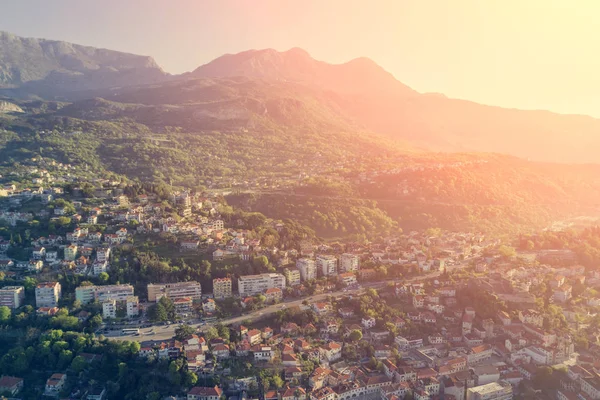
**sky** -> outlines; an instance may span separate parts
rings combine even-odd
[[[565,113],[587,114],[600,117],[600,1],[594,0],[310,0],[112,0],[92,1],[70,0],[5,0],[0,3],[0,29],[22,36],[52,39],[152,56],[170,74],[189,71],[223,54],[253,49],[272,48],[283,51],[297,46],[307,50],[314,58],[338,64],[362,56],[371,58],[403,82],[419,92],[434,92],[491,105],[528,109],[544,109]]]

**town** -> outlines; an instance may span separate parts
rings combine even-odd
[[[473,233],[452,233],[433,228],[423,232],[393,233],[364,242],[326,243],[299,234],[291,244],[283,242],[290,223],[227,211],[218,195],[180,191],[160,194],[132,189],[116,181],[100,180],[88,182],[52,178],[50,171],[34,169],[30,186],[4,185],[0,219],[7,237],[0,241],[1,260],[0,316],[5,334],[30,326],[51,328],[46,342],[58,366],[39,383],[43,374],[27,374],[36,356],[11,351],[1,359],[0,391],[14,397],[23,391],[51,397],[97,399],[114,398],[127,371],[142,362],[147,370],[167,365],[172,398],[212,400],[227,398],[278,400],[417,399],[482,400],[520,398],[544,398],[551,387],[559,400],[600,399],[600,379],[597,374],[600,349],[597,345],[600,274],[579,266],[575,252],[562,249],[518,251],[500,240]],[[129,275],[118,271],[134,267],[135,249],[151,241],[160,257],[198,261],[198,278],[172,279],[165,270],[155,282],[123,281]],[[87,369],[101,365],[116,372],[104,381],[79,379]],[[115,359],[99,349],[101,345],[127,346],[127,356]]]

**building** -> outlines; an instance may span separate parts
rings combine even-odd
[[[357,283],[356,277],[354,273],[352,272],[346,272],[338,275],[338,280],[343,284],[347,286],[352,285]]]
[[[240,297],[252,296],[264,292],[268,289],[273,288],[285,289],[285,278],[282,274],[272,273],[265,274],[242,276],[238,279],[238,288]]]
[[[192,311],[193,300],[189,297],[184,297],[182,298],[176,298],[173,302],[176,314],[181,315],[186,314]]]
[[[217,278],[213,280],[213,297],[216,299],[222,299],[232,297],[232,280],[229,278]]]
[[[187,400],[219,400],[222,394],[223,394],[223,390],[217,386],[212,387],[195,387],[191,388],[187,394]]]
[[[44,393],[46,396],[57,397],[65,385],[66,381],[66,374],[55,373],[47,380]]]
[[[35,291],[36,307],[56,307],[61,296],[61,287],[60,283],[56,282],[46,282],[37,284]]]
[[[148,290],[148,301],[153,302],[158,301],[161,297],[165,296],[171,300],[175,301],[176,299],[187,298],[198,301],[201,300],[201,284],[195,281],[190,281],[188,282],[183,282],[160,284],[148,284],[147,288]]]
[[[81,286],[76,289],[76,300],[80,301],[83,304],[88,304],[94,301],[103,302],[107,300],[112,299],[119,301],[126,301],[127,297],[133,296],[134,289],[132,285],[128,284],[121,284],[119,285],[95,286],[94,285],[86,286]]]
[[[103,317],[105,319],[113,319],[117,317],[117,304],[116,300],[112,299],[108,299],[110,300],[107,300],[102,303]]]
[[[295,286],[300,284],[301,282],[301,275],[300,271],[296,268],[285,268],[284,271],[284,276],[286,277],[286,281],[288,286]]]
[[[316,279],[317,275],[316,265],[314,260],[307,258],[302,258],[297,260],[296,266],[300,273],[302,281],[313,280],[311,279]]]
[[[75,260],[77,253],[78,249],[78,245],[72,244],[64,248],[64,259],[67,260],[71,261]]]
[[[340,270],[344,272],[358,271],[359,269],[359,256],[353,254],[347,253],[345,253],[341,255],[340,260]]]
[[[266,298],[266,302],[271,303],[281,301],[283,297],[283,291],[279,288],[270,288],[266,290],[265,290],[264,294]]]
[[[96,251],[96,257],[97,261],[102,262],[108,262],[110,255],[111,250],[110,247],[101,247],[103,248],[98,248]]]
[[[330,255],[318,255],[316,258],[316,265],[318,273],[322,276],[333,276],[337,275],[337,271],[338,261],[336,256]]]
[[[131,296],[126,299],[126,314],[128,318],[135,318],[139,316],[139,310],[140,312],[139,304],[139,300],[138,296]]]
[[[467,400],[509,400],[513,398],[513,392],[512,385],[505,381],[499,381],[480,386],[469,388],[467,391]]]
[[[6,376],[0,377],[0,393],[9,393],[12,395],[16,395],[23,387],[23,379],[18,377]]]
[[[21,307],[25,297],[24,286],[8,286],[0,289],[0,306],[5,306],[11,309],[15,309]]]

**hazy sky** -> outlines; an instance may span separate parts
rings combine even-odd
[[[225,53],[233,53],[253,48],[271,48],[286,50],[292,47],[303,47],[316,59],[337,63],[361,56],[370,57],[406,84],[421,92],[435,92],[483,103],[511,107],[600,115],[600,1],[596,0],[328,0],[87,0],[2,0],[0,4],[0,29],[20,35],[54,39],[153,56],[166,71],[173,73],[188,71]]]

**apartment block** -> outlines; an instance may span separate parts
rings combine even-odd
[[[147,288],[148,290],[148,301],[154,302],[158,301],[162,297],[166,297],[174,301],[174,300],[184,298],[189,298],[193,300],[201,300],[201,287],[200,283],[193,281],[183,282],[159,284],[148,284]]]
[[[352,254],[349,253],[345,253],[341,255],[340,260],[340,268],[342,272],[349,272],[358,271],[359,269],[359,256]]]
[[[467,391],[467,400],[509,400],[513,398],[513,392],[512,385],[505,381],[499,381],[480,386],[469,388]]]
[[[284,275],[286,278],[286,282],[288,286],[292,286],[299,285],[301,282],[301,275],[300,271],[296,268],[285,268],[284,271]]]
[[[213,280],[213,297],[216,299],[220,299],[232,297],[232,280],[229,278],[217,278]]]
[[[108,299],[110,300],[107,300],[102,303],[103,317],[105,319],[112,319],[116,318],[117,306],[117,301],[113,299]]]
[[[338,263],[337,257],[333,255],[318,255],[316,258],[316,264],[318,273],[322,276],[333,276],[337,275]]]
[[[315,261],[311,259],[307,258],[301,258],[297,260],[296,265],[297,268],[300,272],[301,280],[304,281],[315,279],[317,278],[317,271]]]
[[[122,284],[120,285],[94,286],[83,286],[76,288],[76,300],[80,301],[83,304],[87,304],[94,301],[103,302],[107,300],[125,301],[129,296],[133,296],[134,289],[132,285],[128,284]]]
[[[126,299],[126,314],[128,318],[133,318],[138,317],[140,309],[139,306],[139,300],[138,296],[131,296]]]
[[[36,305],[39,309],[39,307],[56,307],[61,296],[61,287],[60,283],[56,282],[45,282],[37,284],[35,291]]]
[[[15,309],[20,307],[24,300],[25,295],[23,286],[8,286],[0,289],[0,306],[5,306],[11,309]]]
[[[242,297],[255,295],[261,293],[270,288],[278,288],[284,290],[286,281],[283,274],[269,273],[267,274],[241,276],[238,280],[238,288],[240,296]]]

